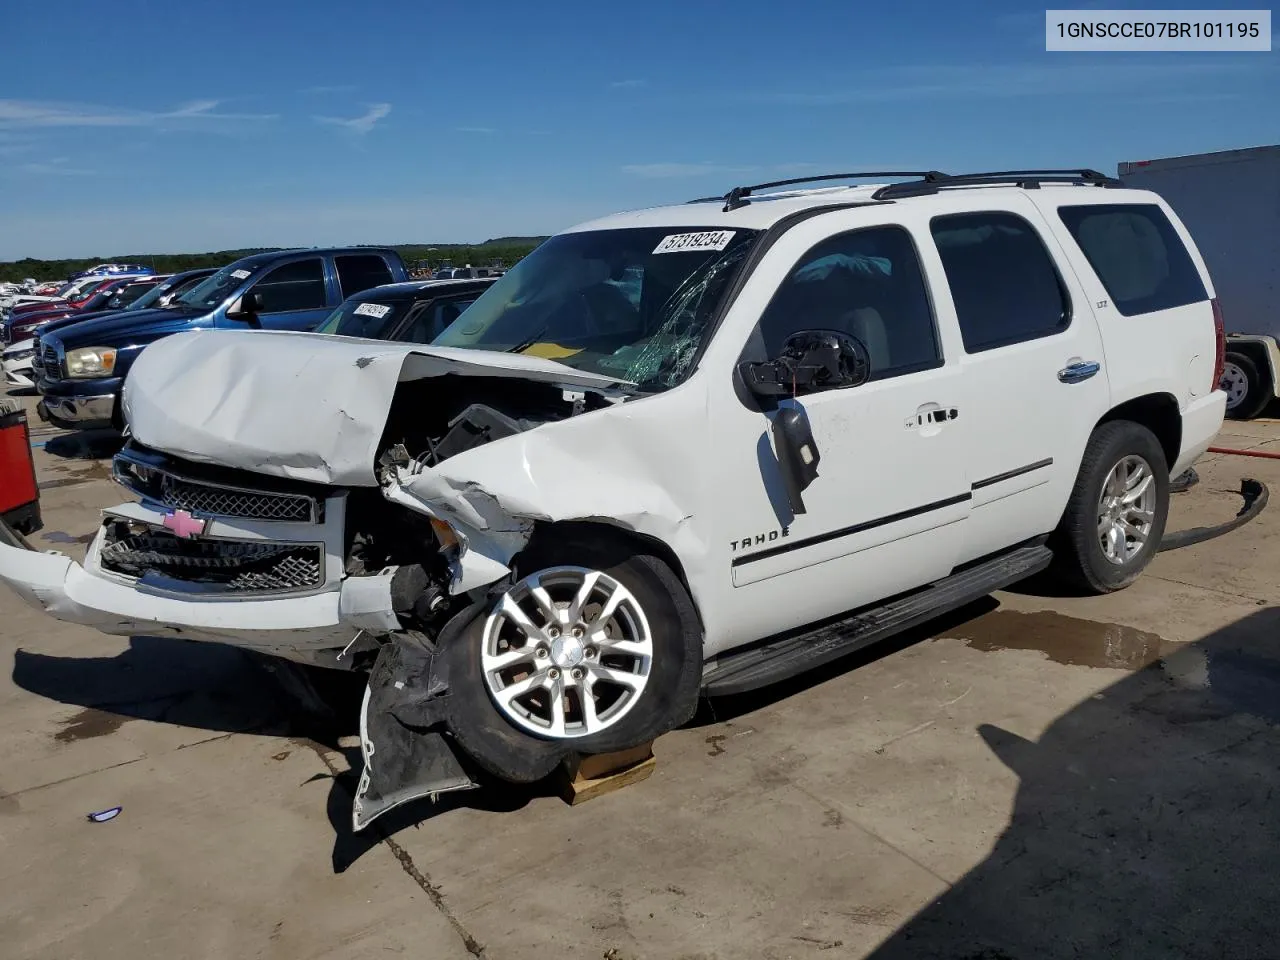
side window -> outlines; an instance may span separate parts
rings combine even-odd
[[[393,282],[393,276],[383,257],[375,255],[342,255],[334,257],[343,299],[370,288]]]
[[[871,362],[871,379],[882,379],[941,366],[943,361],[930,301],[915,247],[909,233],[902,227],[888,226],[859,230],[826,239],[804,254],[778,289],[760,320],[759,331],[768,357],[776,357],[787,338],[796,332],[812,329],[838,330],[858,338],[867,348]]]
[[[1032,225],[1017,215],[1004,212],[983,212],[942,216],[931,219],[931,231],[941,257],[954,302],[966,352],[975,353],[1052,335],[1066,329],[1071,321],[1071,304],[1050,254]]]
[[[326,294],[322,259],[315,258],[285,264],[270,271],[254,285],[253,290],[262,295],[265,313],[271,313],[323,308],[326,304]]]
[[[401,334],[396,337],[397,341],[426,344],[430,343],[451,324],[456,320],[461,313],[477,299],[478,295],[460,299],[434,301],[418,312]]]
[[[1154,204],[1071,205],[1059,208],[1059,216],[1078,244],[1120,313],[1129,316],[1173,308],[1207,300],[1208,295],[1202,280],[1181,239],[1160,207]]]

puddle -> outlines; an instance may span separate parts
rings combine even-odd
[[[1166,704],[1161,695],[1143,699],[1144,708],[1158,711],[1175,723],[1217,718],[1235,712],[1249,713],[1274,723],[1280,723],[1280,660],[1233,649],[1206,649],[1199,643],[1174,643],[1152,633],[1117,624],[1089,621],[1052,612],[1026,613],[999,609],[947,631],[946,636],[962,639],[972,648],[986,652],[1004,650],[1035,650],[1062,664],[1136,671],[1155,664],[1169,685],[1169,693],[1203,691],[1210,699],[1199,701],[1171,700]]]
[[[53,736],[57,742],[68,743],[109,735],[117,731],[129,717],[90,708],[86,708],[62,723],[63,729]]]
[[[94,532],[74,537],[62,531],[54,531],[40,534],[41,539],[52,543],[65,544],[87,544],[91,542],[96,535],[96,531]]]
[[[946,635],[963,640],[972,648],[986,652],[1004,650],[1038,650],[1057,663],[1092,667],[1137,670],[1176,652],[1186,645],[1169,641],[1155,634],[1118,624],[1089,621],[1049,611],[1029,613],[1000,609],[983,615],[949,630]]]

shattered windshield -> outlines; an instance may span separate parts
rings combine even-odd
[[[176,303],[184,307],[202,310],[208,310],[216,308],[246,280],[261,269],[261,264],[255,263],[244,265],[234,263],[219,270],[176,299]]]
[[[645,389],[662,390],[676,385],[686,377],[710,327],[711,318],[759,231],[666,227],[568,233],[551,238],[519,262],[432,342],[436,345],[520,353],[552,359],[578,369],[640,384]]]

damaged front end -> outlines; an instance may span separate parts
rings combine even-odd
[[[351,824],[356,832],[366,829],[376,818],[410,801],[478,786],[448,729],[447,702],[450,681],[444,659],[438,656],[440,644],[451,642],[479,611],[479,604],[457,614],[432,642],[421,635],[396,637],[382,647],[371,672],[361,708],[360,733],[363,768],[353,803]]]
[[[450,660],[462,632],[510,582],[513,565],[539,528],[567,521],[594,522],[641,534],[695,560],[708,550],[682,508],[697,477],[678,460],[652,456],[670,437],[671,412],[660,399],[636,405],[626,383],[536,357],[260,332],[205,331],[168,337],[148,347],[135,363],[123,395],[132,439],[113,464],[114,477],[140,499],[108,510],[82,566],[68,557],[0,545],[0,579],[53,616],[119,635],[163,635],[228,643],[307,665],[369,672],[360,728],[365,767],[352,811],[355,830],[411,799],[475,787],[474,768],[450,723]]]

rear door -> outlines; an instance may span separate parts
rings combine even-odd
[[[331,311],[327,289],[323,257],[316,256],[287,262],[271,269],[250,288],[262,297],[263,309],[258,316],[263,329],[311,330],[324,320]]]
[[[972,496],[970,519],[960,562],[975,559],[1055,529],[1075,481],[1085,447],[1095,424],[1110,409],[1110,392],[1101,336],[1092,309],[1055,235],[1035,205],[1019,193],[1002,193],[995,205],[988,190],[968,196],[953,194],[937,198],[945,211],[930,217],[929,233],[947,280],[937,290],[937,311],[958,326],[962,338],[963,412],[967,425],[964,459]]]
[[[344,301],[355,294],[374,287],[392,283],[395,279],[384,258],[377,254],[343,254],[334,256],[335,266],[341,292],[341,297]]]

